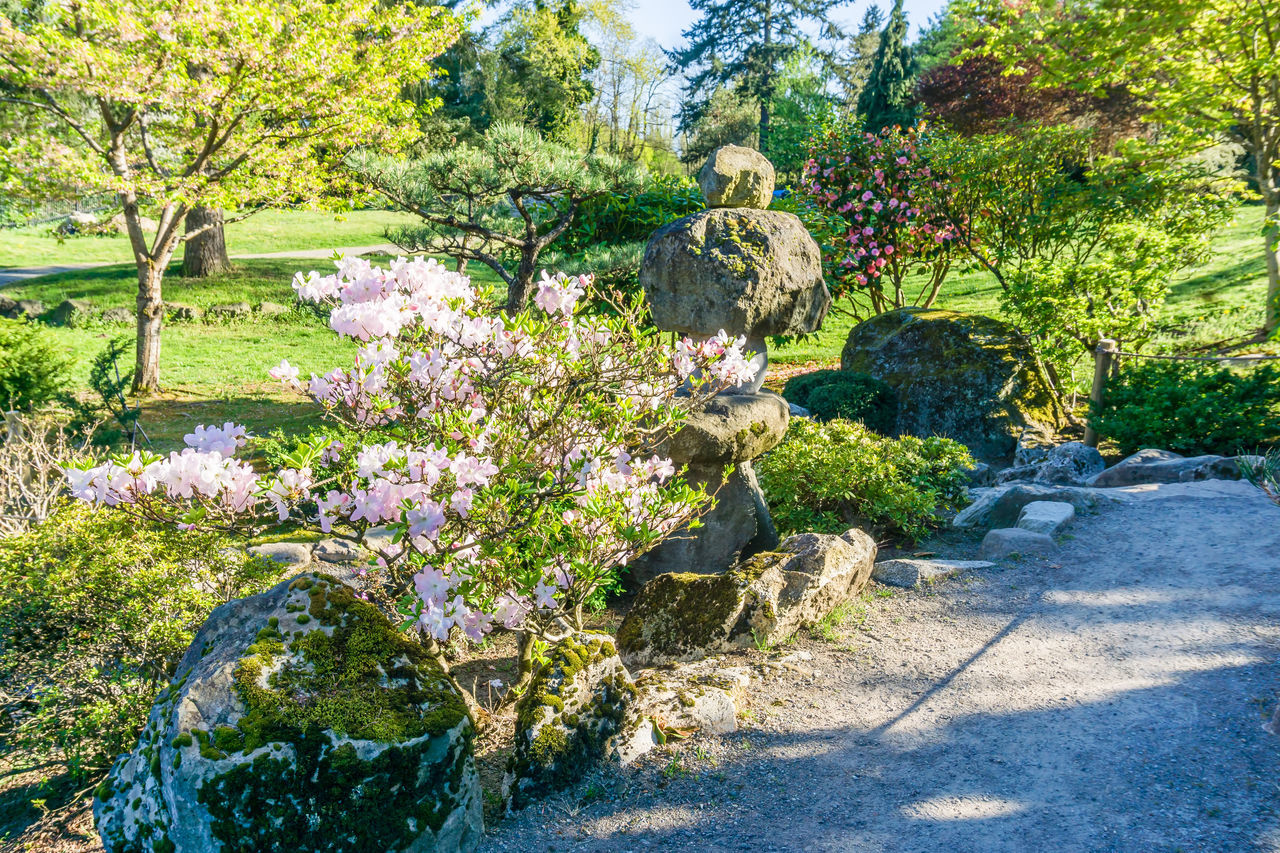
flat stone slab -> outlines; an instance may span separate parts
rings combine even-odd
[[[1045,556],[1057,550],[1057,545],[1050,536],[1016,527],[995,529],[988,532],[982,543],[980,551],[981,556],[987,559],[994,560],[1012,556]]]
[[[1024,506],[1019,515],[1016,527],[1052,537],[1075,518],[1075,509],[1070,503],[1051,501],[1035,501]]]
[[[352,563],[360,558],[360,550],[356,544],[343,539],[335,538],[328,538],[317,543],[312,553],[315,559],[331,563]]]
[[[892,559],[876,563],[872,573],[873,579],[883,584],[906,588],[911,588],[954,576],[966,571],[994,568],[995,564],[989,561],[939,560],[911,559]]]
[[[312,558],[312,547],[311,543],[291,542],[276,542],[250,546],[247,550],[251,555],[268,559],[285,566],[301,568],[310,565]]]

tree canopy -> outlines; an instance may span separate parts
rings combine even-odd
[[[184,234],[183,222],[194,205],[236,207],[244,198],[265,201],[303,198],[323,191],[329,182],[324,166],[355,144],[399,144],[415,130],[413,105],[399,97],[404,84],[431,75],[431,62],[459,32],[456,20],[441,8],[375,0],[288,0],[86,0],[74,3],[29,4],[22,15],[0,20],[0,100],[40,114],[64,132],[9,140],[13,145],[0,162],[41,175],[45,182],[81,192],[114,192],[122,205],[138,273],[138,336],[135,390],[158,389],[163,272]],[[142,228],[142,210],[157,214],[158,230],[150,236]]]
[[[840,0],[691,0],[690,5],[700,16],[684,34],[685,44],[667,53],[670,66],[687,74],[683,101],[678,114],[679,128],[683,133],[693,129],[712,104],[712,98],[724,88],[731,86],[758,106],[757,147],[764,153],[770,153],[770,114],[782,67],[791,54],[813,43],[805,29],[815,25],[825,37],[838,37],[840,31],[830,16]]]

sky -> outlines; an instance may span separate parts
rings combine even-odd
[[[693,22],[695,15],[686,0],[634,0],[635,4],[630,16],[638,34],[652,38],[664,48],[672,48],[682,41],[682,32]],[[920,28],[945,5],[945,0],[905,0],[904,7],[909,26],[910,38],[914,40]],[[854,27],[871,4],[871,0],[853,0],[837,11],[837,19],[850,27]],[[892,4],[892,0],[882,0],[879,4],[886,14]]]

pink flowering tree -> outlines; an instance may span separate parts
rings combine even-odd
[[[439,653],[441,643],[458,631],[477,641],[498,626],[522,631],[522,674],[529,675],[535,641],[553,642],[583,629],[584,606],[622,567],[705,510],[711,498],[687,485],[660,449],[685,416],[719,390],[751,378],[741,344],[722,333],[710,340],[666,343],[640,319],[638,305],[618,304],[608,317],[583,311],[591,279],[542,275],[532,307],[514,315],[494,314],[467,277],[430,260],[395,260],[386,271],[349,258],[331,275],[296,276],[294,287],[300,300],[328,307],[332,330],[361,344],[352,366],[309,377],[304,389],[354,441],[323,439],[300,445],[277,471],[259,471],[236,455],[252,439],[236,424],[199,427],[186,437],[187,449],[163,457],[139,453],[65,473],[76,498],[187,527],[210,527],[251,533],[289,522],[370,545],[377,557],[364,571],[363,591]],[[269,371],[273,378],[302,390],[299,368],[284,362]]]
[[[869,309],[872,315],[909,305],[929,306],[934,303],[950,269],[958,228],[942,216],[932,200],[948,190],[945,179],[933,173],[927,159],[924,125],[905,131],[895,127],[872,133],[861,131],[859,123],[847,117],[824,127],[812,138],[802,188],[810,200],[839,223],[824,247],[824,263],[835,297],[849,296],[857,315]]]

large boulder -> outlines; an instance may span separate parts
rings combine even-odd
[[[725,145],[713,151],[699,173],[698,182],[707,205],[712,208],[728,207],[766,209],[771,201],[775,182],[775,169],[764,155],[753,149],[735,145]]]
[[[876,552],[874,540],[855,528],[840,536],[808,533],[788,538],[778,551],[759,553],[722,574],[671,573],[658,576],[643,587],[618,630],[618,644],[625,658],[634,664],[647,665],[696,660],[726,650],[781,642],[805,625],[817,622],[844,600],[860,591],[870,578]]]
[[[899,402],[896,428],[899,433],[921,436],[944,435],[966,444],[977,457],[989,461],[1009,459],[1023,430],[1032,425],[1056,427],[1064,416],[1029,342],[1010,325],[990,318],[935,309],[905,308],[891,311],[861,323],[850,331],[841,359],[841,369],[868,373],[895,388]]]
[[[757,340],[767,336],[805,333],[818,329],[832,301],[823,280],[820,248],[798,218],[788,213],[747,209],[711,209],[686,216],[656,231],[647,245],[639,277],[651,308],[654,323],[659,329],[706,337],[723,330]]]
[[[93,813],[107,852],[202,853],[206,851],[417,851],[474,849],[482,837],[482,799],[472,751],[473,728],[462,699],[424,648],[396,629],[376,608],[327,575],[303,574],[263,594],[223,605],[211,615],[180,662],[174,682],[158,697],[135,750],[119,761],[97,791]]]
[[[1235,458],[1212,455],[1185,457],[1170,451],[1155,449],[1142,449],[1093,477],[1089,485],[1104,488],[1137,485],[1200,481],[1211,479],[1238,480],[1242,476],[1239,464]]]
[[[1073,440],[1057,446],[1050,450],[1044,460],[1037,466],[1034,482],[1053,485],[1084,485],[1092,478],[1103,471],[1107,465],[1097,449]]]
[[[561,641],[549,650],[547,658],[518,702],[514,750],[508,762],[503,788],[510,810],[524,808],[533,798],[570,786],[601,760],[610,759],[626,764],[655,745],[651,723],[635,712],[637,689],[610,636],[590,633]]]
[[[51,311],[49,320],[52,325],[70,327],[77,327],[94,318],[97,312],[93,304],[87,300],[77,299],[66,299]]]

